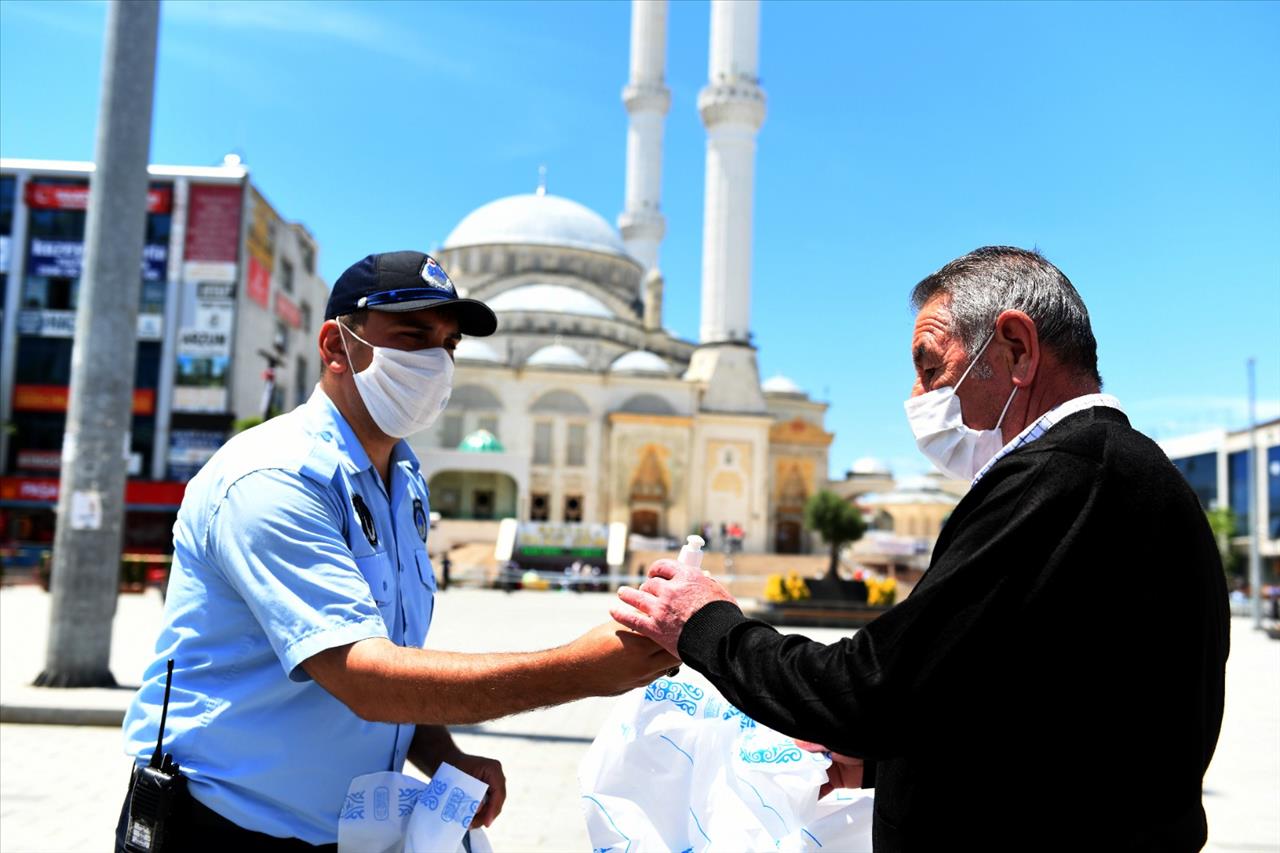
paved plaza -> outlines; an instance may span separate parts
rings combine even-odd
[[[55,725],[7,722],[14,719],[103,723],[120,717],[130,691],[57,691],[27,687],[43,664],[49,596],[34,586],[0,589],[0,699],[5,721],[0,727],[0,852],[108,850],[128,771],[117,727],[106,725]],[[1211,851],[1280,851],[1280,644],[1252,630],[1247,619],[1233,621],[1226,720],[1216,757],[1205,781]],[[510,788],[506,809],[489,834],[497,851],[584,851],[590,849],[579,804],[576,767],[613,701],[599,698],[462,729],[456,738],[463,749],[502,759]],[[469,651],[515,650],[557,645],[604,618],[612,597],[602,594],[453,590],[442,595],[429,641],[434,648]],[[150,652],[162,605],[156,592],[122,596],[116,616],[112,655],[113,672],[122,684],[137,684]],[[804,633],[827,642],[842,634],[836,630],[808,629]],[[1078,768],[1084,784],[1099,765],[1090,759]],[[957,849],[973,849],[973,840],[957,839]]]

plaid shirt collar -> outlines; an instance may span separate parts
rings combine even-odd
[[[971,486],[976,484],[997,462],[1012,452],[1036,440],[1065,417],[1092,407],[1103,406],[1123,411],[1118,399],[1110,395],[1098,393],[1085,395],[1068,400],[1046,412],[1009,442],[981,469],[971,482]]]

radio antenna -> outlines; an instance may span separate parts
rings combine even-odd
[[[167,718],[167,710],[169,704],[174,662],[171,657],[167,662],[167,670],[161,717],[156,746],[150,761],[149,767],[162,767],[162,744]]]

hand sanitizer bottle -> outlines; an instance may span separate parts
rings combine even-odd
[[[703,554],[702,547],[706,541],[700,536],[695,534],[687,536],[687,541],[679,553],[678,562],[691,568],[700,569],[702,564]]]

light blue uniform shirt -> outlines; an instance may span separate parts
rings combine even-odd
[[[385,637],[402,646],[422,646],[431,620],[436,580],[426,550],[428,495],[416,458],[403,441],[394,447],[388,491],[346,421],[319,387],[303,406],[230,439],[189,483],[174,529],[175,550],[163,624],[153,660],[124,720],[126,750],[142,763],[154,750],[163,696],[166,658],[176,659],[164,745],[189,777],[194,798],[243,827],[281,837],[297,837],[314,844],[336,842],[339,811],[352,777],[371,772],[402,769],[415,726],[365,722],[310,678],[300,664],[319,652],[367,638]]]

